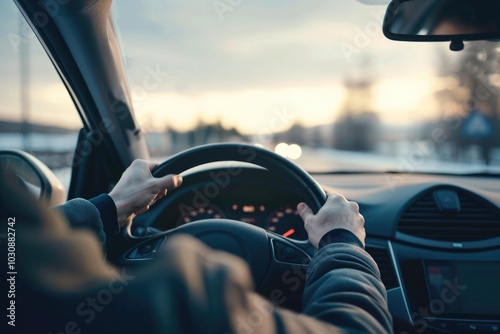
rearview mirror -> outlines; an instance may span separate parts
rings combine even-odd
[[[478,40],[494,40],[500,38],[500,1],[496,0],[393,0],[389,5],[385,16],[383,28],[384,35],[391,40],[406,41],[451,41],[451,49],[455,51],[463,50],[463,41]]]
[[[51,206],[59,205],[65,203],[65,192],[63,184],[60,181],[48,167],[35,157],[25,152],[17,150],[4,150],[0,152],[0,170],[7,170],[13,172],[27,188],[29,192],[37,198],[46,202]]]

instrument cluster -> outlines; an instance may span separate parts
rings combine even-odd
[[[276,206],[263,203],[257,203],[237,201],[233,201],[226,204],[214,203],[198,206],[190,206],[186,204],[179,205],[180,211],[180,215],[177,221],[177,226],[200,220],[213,218],[218,219],[231,219],[258,226],[287,238],[298,240],[306,240],[307,236],[302,219],[298,213],[296,207],[298,203],[280,205]]]

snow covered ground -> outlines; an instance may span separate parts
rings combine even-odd
[[[480,158],[479,149],[472,147],[463,154],[468,163],[441,161],[439,155],[433,146],[423,142],[409,142],[385,143],[379,144],[377,153],[348,152],[331,149],[302,147],[302,154],[295,162],[308,171],[313,172],[356,171],[373,171],[377,172],[396,171],[412,173],[424,172],[437,173],[455,173],[459,174],[470,173],[500,173],[500,149],[493,149],[492,154],[492,165],[486,166]],[[74,149],[76,141],[76,133],[72,134],[31,134],[28,140],[30,150],[37,151],[70,152]],[[0,134],[0,149],[23,149],[24,142],[20,134]],[[60,178],[64,185],[69,186],[71,168],[65,167],[54,170],[55,174]],[[156,160],[162,161],[167,157],[152,157]]]

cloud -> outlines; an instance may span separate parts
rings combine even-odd
[[[345,60],[337,47],[341,36],[350,37],[353,33],[351,27],[355,25],[363,25],[365,21],[371,19],[370,13],[357,12],[362,6],[353,1],[354,8],[344,2],[325,0],[297,1],[243,1],[226,15],[224,21],[220,20],[210,1],[185,2],[177,1],[162,1],[134,2],[131,6],[114,3],[125,51],[129,76],[132,81],[139,80],[145,68],[158,64],[172,73],[180,91],[203,92],[210,90],[223,90],[282,87],[288,85],[314,84],[340,78],[345,70]],[[144,21],[148,29],[141,26]]]

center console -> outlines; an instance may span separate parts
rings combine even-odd
[[[417,332],[424,332],[430,330],[446,333],[500,333],[500,250],[496,250],[469,252],[450,252],[418,248],[393,242],[391,247],[408,313]]]

